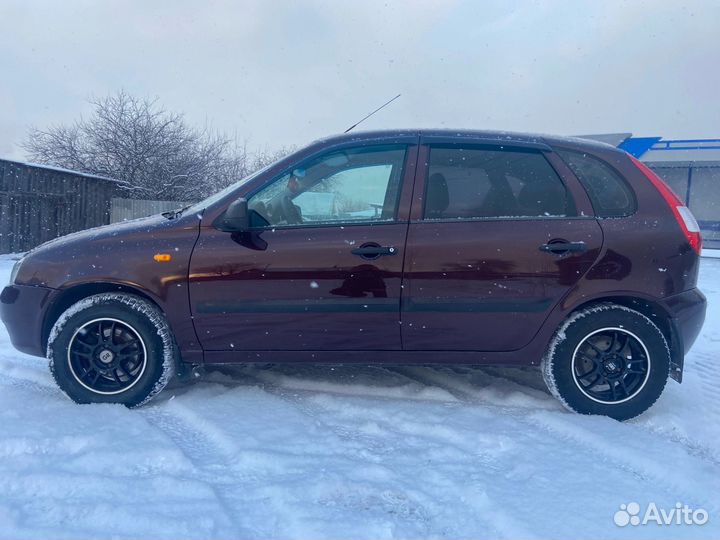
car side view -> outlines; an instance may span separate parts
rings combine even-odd
[[[201,364],[273,362],[513,365],[540,365],[549,390],[570,410],[625,420],[644,412],[660,397],[668,378],[681,382],[684,358],[702,327],[707,302],[696,286],[701,246],[700,231],[690,211],[652,171],[628,154],[608,145],[581,139],[477,131],[411,130],[351,133],[320,140],[189,208],[78,233],[43,244],[18,261],[0,299],[2,318],[17,350],[49,358],[51,371],[60,388],[77,403],[110,402],[139,406],[160,392],[171,378]]]

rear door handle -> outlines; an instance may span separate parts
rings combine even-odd
[[[551,241],[551,242],[544,244],[539,247],[540,251],[556,254],[561,254],[569,252],[583,252],[587,250],[587,245],[583,242]]]
[[[381,246],[375,243],[367,243],[357,248],[352,250],[351,253],[367,260],[373,260],[385,255],[394,255],[397,253],[397,249],[392,246]]]

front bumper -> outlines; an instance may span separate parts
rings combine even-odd
[[[662,302],[665,308],[671,316],[671,340],[669,344],[671,353],[671,364],[670,377],[681,383],[684,362],[684,358],[696,340],[702,328],[705,318],[707,305],[706,296],[698,289],[692,289],[667,298]]]
[[[5,325],[14,347],[21,352],[36,356],[45,357],[45,352],[43,341],[43,323],[47,307],[52,297],[53,289],[37,286],[15,285],[7,285],[0,295],[0,317]]]

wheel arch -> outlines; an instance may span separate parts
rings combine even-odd
[[[153,297],[140,288],[125,284],[108,282],[100,282],[96,283],[84,283],[75,285],[62,290],[56,299],[51,304],[46,312],[42,328],[42,343],[43,351],[47,346],[49,336],[53,326],[58,319],[70,306],[83,299],[96,294],[116,292],[131,294],[138,296],[150,302],[154,305],[164,314],[164,310]]]

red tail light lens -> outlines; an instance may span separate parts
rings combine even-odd
[[[652,170],[633,156],[629,156],[632,161],[648,179],[661,194],[671,209],[679,225],[690,245],[696,253],[700,254],[702,247],[702,240],[699,226],[691,211],[663,180]]]

